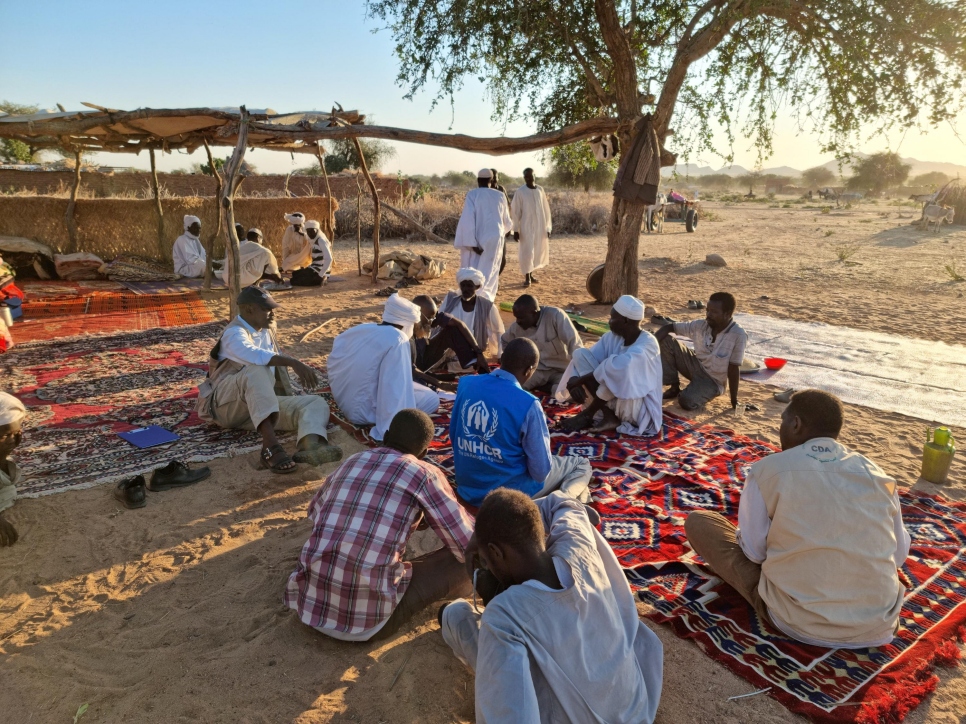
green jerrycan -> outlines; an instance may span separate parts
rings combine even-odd
[[[942,484],[946,482],[955,450],[954,440],[949,429],[945,427],[940,427],[927,433],[927,441],[924,447],[922,462],[921,477],[931,483]]]

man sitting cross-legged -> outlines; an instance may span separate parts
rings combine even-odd
[[[497,579],[504,589],[487,602],[481,615],[466,599],[447,604],[438,614],[443,637],[459,659],[475,671],[476,720],[488,724],[527,722],[603,722],[625,724],[653,722],[662,692],[663,647],[656,635],[639,619],[633,595],[613,550],[591,524],[583,505],[557,492],[534,502],[518,491],[499,489],[489,494],[478,511],[474,540],[466,554],[469,559],[474,551],[489,573]]]
[[[517,338],[531,339],[536,344],[540,354],[538,369],[526,383],[523,389],[552,392],[560,382],[575,350],[584,346],[571,320],[563,310],[555,307],[541,307],[535,297],[525,293],[515,301],[512,312],[516,320],[501,337],[504,345]]]
[[[240,271],[240,283],[243,288],[254,284],[263,278],[272,280],[278,283],[282,282],[277,261],[272,251],[264,246],[262,232],[256,228],[248,230],[246,237],[240,240],[239,249]],[[226,261],[226,267],[215,274],[227,284],[229,282],[228,269],[230,262]]]
[[[318,387],[318,379],[314,370],[297,359],[281,354],[275,336],[275,309],[280,306],[268,293],[256,287],[247,287],[238,295],[239,314],[225,329],[210,355],[208,377],[199,387],[197,411],[202,419],[214,422],[222,427],[256,430],[262,435],[261,460],[275,473],[291,473],[297,469],[296,461],[317,465],[341,459],[341,449],[327,444],[328,405],[320,396],[310,394],[294,396],[286,368],[292,368],[307,389]],[[291,458],[279,442],[275,431],[298,430],[297,452]]]
[[[711,295],[706,307],[706,319],[664,325],[655,335],[660,344],[664,385],[671,385],[664,395],[664,400],[679,397],[679,405],[686,410],[696,410],[724,392],[726,382],[729,388],[732,408],[737,407],[740,370],[747,341],[747,334],[732,318],[737,302],[730,293],[718,292]],[[695,346],[693,350],[671,337],[670,332],[690,338]],[[691,381],[684,390],[680,389],[680,374]]]
[[[4,512],[14,504],[17,496],[16,486],[21,477],[21,471],[15,462],[9,458],[10,453],[22,443],[22,427],[26,412],[24,404],[17,398],[5,392],[0,392],[0,547],[12,546],[18,539],[17,529],[4,516]]]
[[[641,328],[645,305],[637,299],[625,294],[612,307],[609,322],[610,330],[591,348],[577,349],[556,393],[559,400],[565,400],[569,395],[574,401],[587,405],[581,413],[562,422],[563,429],[578,430],[593,426],[595,432],[617,429],[618,433],[645,436],[660,432],[662,421],[660,352],[654,336]],[[594,426],[594,418],[600,412],[603,419]]]
[[[395,415],[384,438],[384,446],[354,454],[326,479],[308,507],[313,529],[298,558],[296,570],[289,576],[284,595],[285,605],[297,611],[302,622],[334,638],[351,641],[386,638],[396,632],[411,616],[437,600],[471,593],[472,587],[462,560],[472,534],[472,520],[455,499],[449,483],[438,468],[422,461],[434,436],[434,425],[425,412],[406,408]],[[408,540],[422,517],[445,544],[445,548],[409,562],[403,560]]]
[[[749,468],[738,510],[738,529],[720,514],[700,510],[689,515],[684,526],[689,543],[715,573],[745,598],[763,621],[770,622],[790,637],[810,645],[842,648],[862,648],[886,645],[894,637],[905,590],[896,572],[908,556],[910,537],[903,525],[896,482],[871,461],[836,441],[843,423],[843,407],[836,397],[818,390],[804,390],[793,395],[782,416],[779,434],[782,451],[759,460]]]
[[[354,425],[374,425],[369,436],[381,441],[395,414],[401,409],[417,408],[431,414],[437,410],[440,401],[437,393],[423,385],[413,381],[412,349],[410,343],[414,327],[421,319],[421,309],[396,293],[386,300],[381,324],[368,323],[355,326],[341,333],[335,339],[327,364],[332,393],[339,407]]]
[[[553,456],[550,450],[550,436],[545,415],[538,399],[522,387],[537,368],[539,355],[536,345],[529,339],[515,339],[507,345],[501,358],[501,367],[490,374],[464,378],[460,382],[450,424],[450,431],[458,495],[470,505],[479,505],[488,492],[498,487],[517,489],[532,497],[540,497],[558,489],[583,501],[589,500],[588,487],[592,473],[589,461],[579,456]]]
[[[489,369],[487,361],[482,349],[471,331],[463,321],[447,313],[439,312],[435,301],[429,295],[419,295],[412,300],[421,309],[421,318],[414,328],[413,343],[415,353],[414,360],[414,379],[421,382],[429,376],[424,374],[442,360],[449,349],[455,354],[461,368],[466,369],[474,367],[481,373],[487,373]]]
[[[460,291],[448,291],[439,307],[439,311],[452,316],[464,323],[486,355],[498,356],[502,350],[501,336],[504,331],[504,325],[496,304],[488,298],[479,294],[484,281],[482,273],[472,268],[461,268],[456,276]]]

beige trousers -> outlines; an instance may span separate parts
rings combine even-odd
[[[327,439],[327,427],[329,419],[329,408],[325,401],[317,395],[277,396],[274,389],[275,378],[268,366],[249,365],[237,373],[221,380],[214,388],[212,409],[214,422],[222,427],[252,430],[272,414],[278,413],[275,431],[297,431],[298,441],[311,433]]]

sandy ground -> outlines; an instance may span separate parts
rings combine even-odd
[[[150,495],[148,507],[134,512],[117,508],[108,486],[18,502],[9,516],[22,532],[18,545],[0,551],[0,722],[70,722],[80,704],[90,704],[81,722],[448,722],[473,720],[473,678],[451,654],[439,635],[434,612],[428,609],[396,637],[379,645],[338,643],[306,628],[280,603],[283,584],[310,529],[304,514],[308,501],[333,465],[281,477],[255,469],[255,454],[212,462],[213,477],[193,488]],[[966,285],[952,282],[942,268],[956,257],[966,267],[966,230],[959,226],[938,235],[921,233],[881,205],[821,215],[819,210],[710,205],[719,221],[703,222],[696,234],[686,234],[682,225],[668,223],[665,234],[641,237],[641,297],[664,313],[687,319],[686,301],[721,289],[735,292],[741,310],[960,343],[966,336],[962,298]],[[665,680],[659,722],[785,722],[796,718],[767,695],[730,702],[727,697],[750,692],[752,687],[664,628],[648,622],[665,644]],[[335,333],[378,314],[382,304],[367,281],[356,276],[355,242],[338,242],[335,258],[346,280],[321,289],[286,292],[280,318],[281,339],[291,354],[322,365]],[[877,461],[905,486],[916,484],[925,422],[848,405],[844,441]],[[533,290],[547,304],[588,303],[584,277],[605,255],[604,237],[571,237],[552,241],[552,263]],[[763,410],[735,419],[723,398],[715,401],[697,418],[776,442],[781,405],[770,399],[775,388],[745,383],[741,398],[759,403]],[[940,687],[907,722],[959,722],[966,707],[966,669],[940,670]],[[451,286],[457,257],[452,247],[396,240],[383,248],[409,247],[447,260],[451,274],[422,288],[437,295]],[[511,301],[522,291],[513,244],[500,298]],[[942,494],[966,500],[966,466],[961,455]],[[362,448],[344,432],[335,430],[331,439],[349,455]],[[729,267],[716,270],[699,263],[709,252],[724,254]],[[338,319],[304,344],[297,343],[304,333],[333,314]],[[605,318],[607,309],[588,305],[587,316]],[[839,249],[857,247],[846,263],[837,259]],[[211,303],[224,313],[225,297],[214,294]],[[919,482],[918,487],[936,493],[938,487]]]

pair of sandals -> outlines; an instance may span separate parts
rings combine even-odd
[[[311,449],[297,451],[294,456],[289,456],[281,444],[276,444],[267,448],[263,448],[260,453],[261,467],[266,468],[276,474],[287,474],[294,473],[298,468],[298,463],[302,462],[317,466],[340,460],[342,456],[341,447],[326,445]]]
[[[698,310],[705,309],[706,306],[703,301],[699,300],[688,300],[687,305],[687,309]]]

